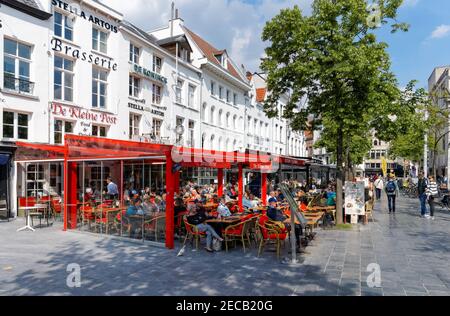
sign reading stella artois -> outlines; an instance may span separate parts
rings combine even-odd
[[[55,116],[64,117],[77,120],[84,121],[89,121],[95,123],[97,123],[113,125],[117,124],[117,117],[112,116],[108,113],[98,112],[93,112],[83,108],[68,106],[54,102],[51,105],[51,114]]]

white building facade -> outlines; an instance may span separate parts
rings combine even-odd
[[[2,0],[0,8],[0,49],[2,56],[0,67],[0,155],[8,147],[13,148],[15,141],[62,146],[66,134],[168,144],[225,151],[244,151],[248,149],[298,157],[306,156],[303,133],[291,132],[288,122],[282,118],[268,119],[263,110],[262,104],[267,93],[264,76],[256,74],[248,79],[244,69],[236,65],[225,50],[219,50],[186,27],[179,17],[170,21],[167,27],[147,33],[125,20],[123,15],[104,4],[96,0],[74,1],[50,0]],[[45,191],[58,195],[62,195],[63,173],[61,160],[49,165],[37,163],[13,164],[8,173],[10,188],[3,196],[8,197],[13,210],[17,210],[17,197],[36,195]],[[280,100],[280,114],[287,101],[287,97]],[[258,93],[264,87],[266,91],[262,99]]]

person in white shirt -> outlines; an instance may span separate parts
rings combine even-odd
[[[379,200],[381,199],[381,195],[384,188],[384,182],[381,176],[377,176],[379,177],[375,180],[374,184],[376,191],[376,199]]]

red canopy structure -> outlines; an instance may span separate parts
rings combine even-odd
[[[305,161],[293,158],[276,156],[265,153],[255,152],[246,152],[248,153],[212,151],[166,145],[81,136],[65,135],[65,146],[56,146],[18,142],[18,160],[40,160],[61,159],[64,163],[64,230],[77,228],[77,194],[76,190],[78,182],[77,163],[88,161],[121,161],[121,174],[123,174],[124,161],[131,160],[139,160],[165,162],[166,174],[166,248],[174,249],[174,198],[179,189],[180,169],[184,167],[204,167],[218,170],[218,196],[224,196],[224,169],[238,168],[239,194],[239,208],[243,210],[244,176],[244,169],[262,172],[262,200],[266,205],[267,187],[267,174],[276,172],[282,165],[305,166]]]

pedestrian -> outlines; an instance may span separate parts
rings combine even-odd
[[[434,215],[435,209],[435,200],[439,195],[437,183],[435,181],[433,175],[429,177],[428,185],[426,190],[426,194],[428,198],[428,202],[430,207],[430,217],[433,221],[435,219]]]
[[[376,189],[376,196],[377,200],[379,200],[381,199],[381,195],[382,191],[384,188],[384,182],[381,176],[377,176],[379,177],[375,180],[374,185]]]
[[[392,175],[389,175],[389,178],[386,185],[385,189],[388,199],[389,213],[395,213],[396,211],[396,199],[399,194],[399,189],[397,183]]]
[[[427,180],[424,176],[423,172],[420,172],[419,176],[418,185],[418,191],[421,207],[421,218],[425,218],[427,214],[427,209],[426,205],[427,199],[426,190],[428,185],[428,181]]]

